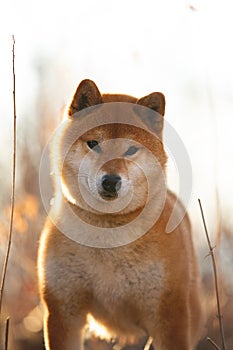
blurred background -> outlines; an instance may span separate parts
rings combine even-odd
[[[192,219],[194,234],[205,291],[205,303],[209,315],[205,335],[212,337],[219,345],[219,336],[212,276],[212,269],[197,200],[201,198],[212,243],[216,248],[219,264],[223,318],[227,348],[233,349],[233,198],[233,144],[232,140],[233,120],[233,53],[232,42],[233,24],[232,20],[233,6],[231,0],[186,0],[120,0],[116,1],[102,0],[68,0],[64,1],[42,0],[38,1],[20,0],[11,0],[0,3],[0,170],[0,266],[2,266],[6,248],[9,224],[11,182],[13,118],[12,87],[12,33],[16,41],[15,49],[17,117],[18,138],[16,200],[13,241],[8,270],[1,321],[3,331],[6,316],[10,315],[10,350],[43,349],[42,328],[42,309],[38,297],[36,271],[36,260],[39,236],[46,214],[41,202],[38,177],[40,161],[43,150],[51,134],[58,124],[68,100],[81,80],[87,78],[94,80],[101,92],[125,93],[140,97],[155,91],[164,92],[167,101],[166,118],[182,139],[190,157],[193,173],[192,188],[186,190],[193,192],[187,207]],[[168,183],[179,194],[178,175],[175,165],[170,162],[168,166]],[[89,338],[86,349],[112,349],[112,345]],[[205,339],[200,342],[199,349],[207,350],[213,348]]]

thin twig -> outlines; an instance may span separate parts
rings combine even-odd
[[[208,232],[205,219],[204,217],[204,213],[202,207],[201,201],[202,200],[198,199],[199,204],[202,218],[203,223],[206,236],[210,252],[210,257],[211,255],[213,269],[214,275],[215,290],[216,294],[217,307],[218,315],[217,315],[219,322],[220,335],[221,339],[222,346],[222,350],[226,350],[224,332],[221,309],[219,293],[218,280],[217,269],[214,252],[214,248],[211,244],[211,243]],[[211,341],[212,343],[214,342],[212,341]]]
[[[8,345],[9,331],[9,327],[10,319],[9,316],[6,320],[5,329],[5,339],[4,350],[7,350],[8,349]]]
[[[144,350],[149,350],[151,346],[151,345],[153,342],[153,338],[151,337],[150,336],[147,340],[147,341],[144,347]]]
[[[12,238],[13,224],[14,214],[15,192],[15,188],[16,166],[16,107],[15,86],[15,41],[14,36],[12,36],[13,44],[12,52],[13,82],[13,102],[14,116],[13,149],[13,156],[12,177],[12,182],[11,203],[10,224],[9,228],[9,232],[7,248],[3,267],[2,271],[0,287],[0,316],[1,314],[2,306],[3,294],[8,264],[11,246]]]
[[[207,337],[207,341],[209,341],[217,350],[221,350],[221,348],[209,337]]]

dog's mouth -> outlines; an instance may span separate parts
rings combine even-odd
[[[118,193],[117,192],[111,193],[107,191],[102,191],[98,193],[100,194],[100,195],[103,199],[108,201],[116,199],[118,197]]]

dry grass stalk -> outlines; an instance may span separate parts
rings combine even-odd
[[[13,142],[13,156],[12,177],[12,182],[11,203],[10,223],[8,241],[7,246],[4,263],[2,271],[0,287],[0,316],[1,314],[2,306],[3,294],[6,276],[7,269],[9,258],[11,246],[12,238],[13,225],[14,215],[15,193],[15,188],[16,166],[16,107],[15,86],[15,40],[13,35],[12,39],[13,41],[12,56],[13,78],[13,99],[14,121]]]
[[[8,344],[9,328],[10,319],[9,316],[6,320],[5,329],[5,339],[4,350],[7,350],[8,348]]]
[[[149,350],[153,342],[153,338],[151,337],[149,337],[145,345],[144,350]]]
[[[213,269],[214,275],[214,280],[216,297],[217,307],[217,315],[219,323],[220,334],[222,346],[222,350],[226,350],[226,349],[223,324],[221,309],[219,293],[218,278],[216,262],[214,251],[214,248],[211,243],[208,232],[206,223],[202,206],[201,201],[202,200],[198,199],[199,204],[203,223],[206,236],[210,252],[209,253],[210,257],[211,255]],[[208,338],[207,339],[216,349],[221,350],[215,343],[212,339]]]
[[[221,349],[211,338],[207,337],[207,339],[217,350],[221,350]]]

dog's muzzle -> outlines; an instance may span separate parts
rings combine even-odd
[[[121,183],[122,181],[120,176],[115,174],[107,174],[101,177],[101,188],[100,195],[105,199],[112,199],[116,198],[121,187]]]

